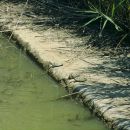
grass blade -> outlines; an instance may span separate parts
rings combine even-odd
[[[99,34],[100,38],[102,35],[102,33],[108,21],[107,18],[104,22],[104,23],[101,30]]]
[[[121,31],[122,30],[121,27],[120,27],[112,20],[113,19],[108,16],[102,13],[102,16],[115,26],[116,30]]]
[[[88,22],[83,25],[83,27],[84,27],[97,20],[103,16],[98,16],[92,19]]]

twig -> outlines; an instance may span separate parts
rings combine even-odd
[[[49,100],[51,101],[55,101],[67,98],[73,96],[77,94],[79,94],[87,89],[88,88],[85,88],[77,92],[72,93],[59,97],[55,99]]]
[[[94,66],[98,65],[99,64],[92,63],[83,59],[79,58],[81,60]]]
[[[1,12],[4,12],[4,10],[0,9]]]
[[[11,32],[11,30],[2,30],[4,31],[0,31],[0,33],[7,32]]]
[[[126,37],[129,35],[127,34],[125,34],[121,39],[117,45],[115,49],[116,51],[118,48]]]
[[[51,101],[55,101],[67,98],[80,93],[82,91],[78,91],[80,92],[77,92],[69,94],[59,97],[55,99],[49,100]]]

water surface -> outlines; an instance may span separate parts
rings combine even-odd
[[[90,114],[88,110],[79,104],[74,101],[70,100],[66,100],[52,101],[51,100],[66,94],[63,89],[56,84],[47,74],[24,54],[21,50],[16,48],[13,44],[9,43],[8,40],[1,36],[0,37],[0,130],[107,130],[103,124],[96,118]]]

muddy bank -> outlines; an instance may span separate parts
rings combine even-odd
[[[79,37],[72,33],[73,30],[64,29],[59,27],[51,26],[46,26],[32,25],[33,22],[41,18],[31,18],[24,15],[20,15],[23,10],[23,5],[15,5],[11,4],[7,5],[1,4],[1,28],[2,32],[8,32],[9,37],[13,38],[17,41],[29,51],[43,66],[51,76],[65,87],[70,92],[80,92],[77,96],[78,98],[105,122],[111,129],[130,130],[130,89],[129,85],[130,81],[130,75],[129,70],[123,69],[122,64],[121,58],[106,56],[95,48],[91,48],[85,45],[86,41],[88,41],[90,37]],[[50,19],[46,16],[42,18],[43,23],[45,20]]]

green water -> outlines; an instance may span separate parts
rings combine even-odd
[[[22,52],[13,45],[8,42],[4,37],[0,36],[0,130],[107,130],[103,124],[96,118],[91,115],[85,108],[74,101],[70,100],[49,101],[65,94],[66,94],[63,89],[56,84],[46,73],[33,62]]]

